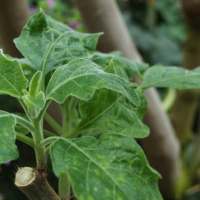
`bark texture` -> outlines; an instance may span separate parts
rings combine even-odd
[[[61,200],[48,183],[46,177],[46,173],[37,171],[38,170],[27,167],[23,167],[25,168],[19,168],[16,174],[15,181],[15,185],[31,200]]]
[[[177,91],[177,97],[173,108],[171,112],[171,119],[175,129],[177,135],[183,147],[191,140],[192,136],[194,122],[197,109],[199,100],[199,94],[200,96],[199,90],[192,89],[194,90],[181,90]],[[182,8],[185,19],[187,23],[187,38],[184,45],[184,56],[182,65],[184,69],[185,68],[190,70],[195,68],[200,65],[200,0],[181,0]]]
[[[0,43],[2,47],[4,50],[4,52],[14,57],[22,57],[21,53],[18,51],[13,42],[13,39],[19,36],[23,27],[27,21],[29,17],[29,12],[27,2],[26,0],[11,0],[13,1],[7,0],[0,0]]]
[[[148,110],[145,119],[145,123],[150,127],[151,131],[149,137],[141,141],[143,147],[149,161],[152,166],[161,173],[162,177],[159,183],[160,190],[165,196],[169,194],[173,187],[176,182],[179,175],[179,144],[176,138],[172,127],[167,116],[162,109],[160,100],[155,89],[150,89],[145,92],[148,103]],[[142,61],[141,57],[138,52],[133,43],[126,27],[123,20],[119,10],[114,0],[86,0],[82,1],[78,0],[74,0],[74,3],[78,8],[83,18],[87,31],[94,33],[95,32],[103,32],[105,33],[103,37],[101,37],[98,46],[98,50],[105,52],[109,52],[115,50],[120,50],[126,58],[138,61]]]

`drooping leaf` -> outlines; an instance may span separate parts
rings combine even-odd
[[[27,81],[18,62],[13,60],[9,60],[3,53],[1,49],[0,51],[0,94],[7,94],[14,97],[20,98],[23,94],[23,89],[26,89]]]
[[[148,67],[149,65],[145,63],[133,61],[123,57],[117,53],[113,52],[105,54],[106,53],[94,52],[90,57],[91,60],[104,68],[109,64],[111,60],[115,60],[121,63],[122,68],[125,70],[130,80],[134,75],[138,75],[141,76],[145,71]]]
[[[23,125],[17,124],[15,127],[15,132],[17,132],[21,134],[25,135],[31,132],[22,126]]]
[[[101,67],[100,67],[91,61],[86,59],[76,59],[63,66],[59,67],[54,73],[51,78],[48,85],[46,93],[47,94],[47,98],[52,99],[62,104],[66,98],[70,95],[74,96],[82,100],[89,100],[93,95],[96,89],[106,88],[111,90],[122,94],[128,98],[134,105],[138,106],[141,103],[134,89],[138,86],[137,85],[126,80],[114,74],[104,72]]]
[[[113,135],[102,135],[99,140],[92,137],[84,137],[72,140],[62,139],[57,140],[51,147],[50,153],[53,165],[54,173],[58,176],[63,172],[67,173],[69,177],[73,190],[75,196],[80,200],[87,200],[91,199],[100,200],[104,199],[115,200],[134,200],[132,199],[142,200],[146,199],[151,200],[160,200],[162,199],[157,186],[157,181],[160,176],[149,166],[144,154],[138,144],[132,138]]]
[[[29,130],[23,126],[23,125],[19,123],[17,119],[21,118],[22,121],[23,119],[27,121],[29,121],[29,120],[28,116],[24,113],[16,113],[11,115],[16,119],[16,124],[14,128],[15,128],[15,132],[18,133],[25,135],[31,132],[29,131],[31,130]]]
[[[18,153],[16,145],[15,146],[15,141],[16,137],[14,127],[16,123],[16,121],[14,117],[10,115],[6,112],[2,111],[0,111],[0,164],[4,163],[8,161],[13,160],[18,158]]]
[[[97,41],[101,33],[93,34],[88,34],[76,32],[65,25],[52,19],[41,11],[30,18],[28,22],[24,28],[20,36],[14,41],[17,47],[25,57],[29,59],[34,65],[35,69],[42,71],[46,73],[57,67],[67,63],[68,62],[73,59],[82,57],[86,57],[95,50]]]
[[[178,67],[164,67],[161,65],[155,65],[157,66],[150,67],[146,72],[144,75],[143,80],[141,87],[144,89],[152,87],[171,87],[179,89],[185,89],[200,88],[200,67],[197,68],[193,70],[188,70]]]
[[[79,108],[80,112],[81,120],[77,126],[74,131],[80,131],[88,129],[92,129],[96,130],[100,130],[104,133],[109,133],[128,136],[130,137],[139,138],[145,137],[148,135],[149,131],[148,127],[144,125],[142,121],[138,118],[137,113],[137,109],[132,106],[132,104],[129,104],[123,96],[111,91],[105,89],[105,90],[96,91],[92,99],[88,101],[81,101]]]

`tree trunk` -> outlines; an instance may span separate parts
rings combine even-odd
[[[149,161],[152,166],[161,173],[162,177],[159,183],[160,189],[163,195],[168,195],[173,188],[176,182],[179,175],[179,144],[176,138],[172,127],[169,121],[167,116],[162,109],[160,100],[155,89],[152,88],[146,91],[145,93],[148,103],[148,110],[145,119],[145,123],[150,127],[151,131],[150,135],[145,139],[141,141],[143,147]],[[98,50],[105,52],[109,52],[115,50],[120,50],[126,58],[138,61],[142,61],[141,57],[135,47],[131,39],[123,20],[119,10],[114,0],[86,0],[82,1],[78,0],[74,0],[74,3],[78,8],[83,18],[86,27],[89,32],[103,32],[105,33],[100,39],[98,46]]]
[[[18,51],[13,42],[13,39],[19,36],[23,27],[27,21],[29,17],[28,5],[26,0],[0,0],[0,43],[2,47],[4,50],[4,52],[14,57],[22,57],[21,53]]]
[[[181,90],[177,91],[177,96],[172,110],[170,114],[172,122],[174,126],[177,136],[181,142],[182,148],[190,141],[192,137],[194,121],[199,100],[199,90],[193,90]],[[186,0],[181,0],[182,8],[185,18],[187,25],[187,38],[184,45],[184,49],[183,68],[189,69],[193,69],[200,65],[200,8],[200,1]]]

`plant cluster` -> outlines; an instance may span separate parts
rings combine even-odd
[[[149,133],[149,129],[142,121],[146,112],[147,104],[143,92],[146,88],[155,87],[172,87],[180,89],[200,88],[199,78],[200,68],[190,71],[175,67],[166,68],[160,65],[150,67],[144,63],[139,63],[123,58],[119,52],[105,54],[95,51],[97,42],[102,33],[90,34],[76,32],[67,26],[54,20],[41,11],[30,18],[19,37],[13,41],[24,56],[24,59],[14,59],[5,55],[0,50],[0,93],[9,95],[17,99],[24,110],[24,114],[19,114],[0,111],[0,144],[0,164],[19,158],[19,156],[15,141],[17,139],[22,141],[34,149],[36,160],[36,168],[32,170],[38,172],[46,181],[47,158],[49,154],[53,167],[53,171],[59,179],[58,192],[60,198],[67,199],[70,195],[69,184],[74,196],[79,200],[100,199],[139,199],[162,200],[157,184],[160,175],[153,169],[149,165],[142,149],[135,139],[147,137]],[[62,125],[57,124],[55,120],[46,112],[48,107],[52,101],[58,102],[62,110],[63,118]],[[43,122],[45,118],[56,132],[45,130]],[[130,82],[133,76],[141,77],[141,85]],[[19,188],[24,192],[18,183]]]

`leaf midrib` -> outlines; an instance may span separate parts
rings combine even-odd
[[[45,72],[45,68],[46,62],[50,54],[55,46],[56,43],[61,39],[63,39],[61,38],[70,32],[73,32],[71,31],[67,31],[63,33],[50,45],[50,46],[46,54],[42,63],[42,72],[44,73]]]
[[[14,94],[19,95],[16,97],[20,97],[21,94],[20,93],[17,89],[17,88],[14,87],[14,85],[12,85],[10,81],[7,79],[1,74],[0,75],[1,76],[3,80],[6,80],[4,81],[8,83],[8,85],[10,85],[13,90],[17,92]],[[6,91],[6,92],[10,93],[7,91]]]
[[[85,127],[89,126],[91,124],[103,115],[115,105],[123,96],[122,94],[119,98],[118,96],[117,99],[105,109],[102,111],[104,112],[102,112],[91,120],[85,123],[84,122],[84,121],[81,120],[80,124],[81,122],[82,124],[83,122],[85,124],[82,126],[77,125],[77,129],[72,130],[74,131],[78,131],[85,130]]]
[[[78,150],[80,151],[78,152],[82,152],[82,154],[86,156],[89,160],[90,163],[91,161],[98,166],[106,175],[107,173],[107,175],[115,184],[122,192],[125,196],[126,196],[131,200],[123,190],[118,184],[117,181],[116,183],[114,177],[109,174],[106,169],[98,164],[94,159],[89,156],[91,155],[89,155],[84,151],[80,148],[74,143],[69,140],[63,139],[64,140],[65,140],[72,146]],[[134,175],[138,176],[137,174]],[[69,175],[70,177],[70,174]]]

